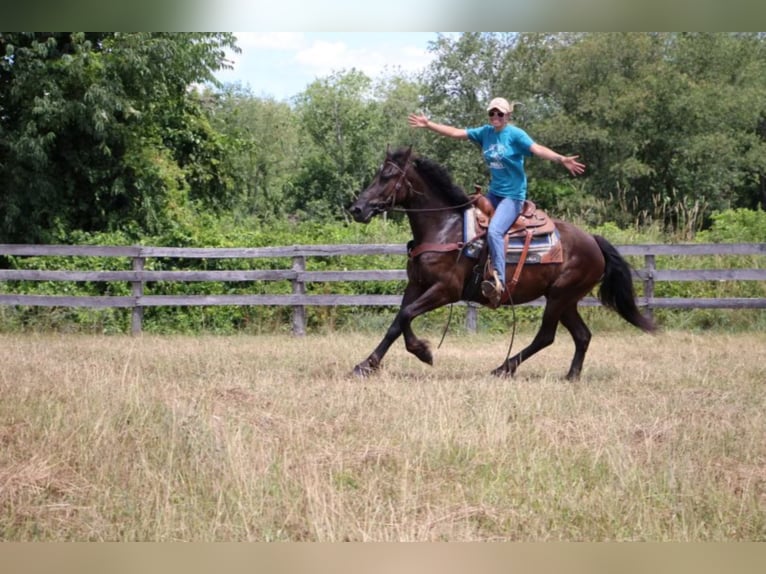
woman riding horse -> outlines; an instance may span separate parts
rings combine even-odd
[[[433,358],[427,342],[415,337],[410,324],[418,315],[461,300],[472,301],[491,306],[489,299],[476,287],[475,271],[483,262],[467,256],[465,248],[465,212],[474,202],[461,188],[455,185],[445,169],[431,160],[413,155],[411,148],[386,153],[386,158],[372,182],[348,209],[356,222],[367,223],[377,214],[394,209],[406,212],[413,235],[407,266],[408,281],[399,310],[383,339],[371,354],[354,368],[355,375],[366,376],[377,370],[390,346],[402,334],[407,350],[428,364],[433,364]],[[636,305],[630,267],[612,244],[602,237],[587,233],[567,222],[555,220],[561,251],[560,262],[522,265],[512,300],[504,304],[520,304],[545,296],[546,302],[540,329],[528,346],[493,370],[494,375],[513,375],[521,362],[553,343],[559,322],[570,332],[575,344],[575,351],[567,376],[568,380],[579,378],[592,334],[578,312],[578,301],[600,283],[599,298],[604,305],[613,309],[627,321],[646,332],[655,330],[654,323],[640,313]],[[520,263],[507,267],[515,272]],[[485,248],[482,257],[486,260]]]

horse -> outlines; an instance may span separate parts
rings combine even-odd
[[[375,215],[392,210],[405,211],[412,231],[407,264],[407,282],[399,310],[380,343],[365,360],[354,366],[353,375],[365,377],[378,370],[387,351],[399,336],[403,334],[406,350],[424,362],[433,366],[433,356],[428,343],[414,335],[411,323],[418,316],[446,305],[463,300],[491,307],[490,301],[482,294],[477,276],[481,264],[465,253],[469,245],[464,236],[464,211],[484,197],[479,194],[469,197],[463,189],[454,183],[447,169],[434,161],[414,154],[411,147],[387,151],[385,159],[371,182],[347,209],[356,222],[368,224]],[[652,320],[640,313],[636,304],[630,266],[613,245],[604,237],[586,232],[563,220],[553,219],[560,239],[561,262],[544,264],[508,264],[506,277],[513,277],[519,265],[520,269],[510,298],[510,285],[506,283],[506,295],[499,305],[522,304],[543,297],[546,301],[539,329],[530,344],[491,371],[495,376],[513,376],[522,362],[553,343],[559,322],[567,329],[573,339],[575,350],[566,378],[571,381],[579,379],[592,334],[578,311],[578,302],[599,284],[598,297],[604,306],[615,311],[627,322],[648,333],[654,332],[656,327]],[[485,245],[481,256],[486,265],[487,249]]]

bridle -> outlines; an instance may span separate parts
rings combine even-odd
[[[408,154],[403,167],[398,166],[392,159],[387,159],[383,166],[389,165],[396,169],[399,173],[398,179],[397,179],[391,194],[391,206],[388,210],[397,211],[407,211],[402,208],[396,208],[396,198],[405,183],[408,191],[410,192],[422,194],[422,192],[415,190],[411,182],[407,177],[407,170],[411,162],[411,156]]]

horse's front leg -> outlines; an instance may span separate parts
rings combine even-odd
[[[430,286],[426,291],[421,293],[419,287],[412,283],[408,283],[400,310],[382,340],[373,352],[361,363],[355,366],[353,373],[359,376],[367,376],[379,368],[385,354],[396,339],[403,334],[406,349],[422,361],[430,365],[433,365],[433,357],[427,341],[418,338],[412,330],[411,325],[412,320],[422,314],[456,300],[454,297],[450,297],[445,285],[437,284]]]
[[[357,376],[367,376],[379,369],[383,358],[392,344],[403,333],[403,313],[408,304],[415,300],[421,295],[421,291],[417,286],[412,283],[408,283],[403,297],[401,306],[395,318],[381,341],[372,353],[363,361],[354,367],[353,374]],[[411,333],[408,323],[407,330]]]
[[[364,377],[369,375],[378,370],[385,354],[393,343],[402,333],[401,319],[402,311],[401,309],[388,329],[384,337],[372,353],[363,361],[355,366],[353,370],[353,375]]]

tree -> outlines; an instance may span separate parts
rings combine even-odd
[[[591,166],[590,191],[603,199],[614,199],[612,217],[654,219],[675,227],[699,224],[714,210],[743,205],[752,194],[751,190],[766,171],[766,148],[757,128],[766,116],[766,73],[763,42],[756,35],[714,34],[589,34],[552,56],[542,70],[540,89],[549,95],[552,113],[543,122],[541,133],[558,134],[576,141]]]
[[[538,93],[536,81],[542,67],[556,47],[571,40],[568,35],[502,33],[466,33],[456,37],[441,35],[431,47],[436,56],[433,62],[423,75],[424,92],[422,98],[422,110],[436,121],[460,127],[478,126],[487,122],[485,107],[492,97],[501,96],[517,103],[514,112],[516,124],[533,134],[536,122],[548,104],[544,94]],[[480,155],[471,150],[462,142],[423,133],[420,138],[422,150],[450,168],[456,180],[465,187],[470,188],[475,184],[484,185],[488,179],[486,167]],[[553,143],[541,138],[542,143]],[[549,173],[549,178],[558,179]]]
[[[226,200],[227,176],[218,169],[225,148],[207,123],[197,100],[188,88],[195,82],[214,81],[213,71],[225,65],[224,48],[236,48],[232,34],[85,33],[63,32],[59,33],[0,33],[0,177],[4,183],[0,204],[0,237],[6,241],[36,242],[57,240],[73,229],[96,231],[129,227],[137,232],[155,230],[167,224],[173,209],[186,202],[197,201],[213,205]]]
[[[217,94],[205,94],[211,101],[212,123],[219,132],[229,139],[230,152],[226,158],[227,170],[232,175],[236,202],[233,211],[242,216],[254,216],[263,219],[284,215],[288,209],[288,195],[291,189],[290,181],[301,160],[298,124],[295,114],[288,104],[271,99],[255,97],[250,91],[237,84],[229,84]]]
[[[379,142],[381,138],[379,117],[371,103],[372,81],[363,73],[354,69],[346,72],[337,72],[325,78],[314,81],[297,99],[296,111],[303,136],[300,166],[294,181],[293,210],[302,212],[310,218],[323,217],[341,217],[344,210],[369,176],[370,168],[380,156]]]

